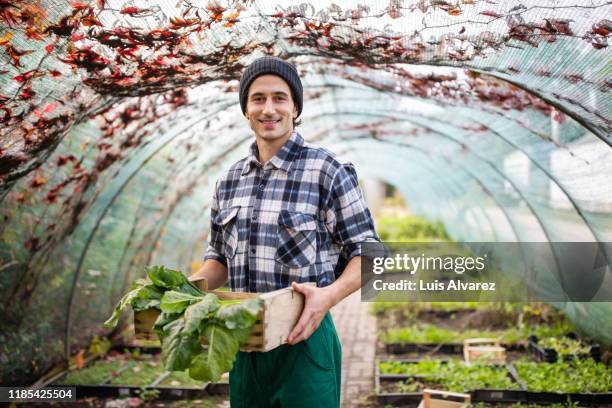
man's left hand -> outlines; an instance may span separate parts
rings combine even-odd
[[[326,288],[320,288],[312,286],[293,282],[291,287],[296,291],[303,294],[305,298],[304,308],[300,317],[295,327],[289,335],[287,340],[290,345],[294,345],[309,338],[318,327],[327,312],[333,304],[331,297]]]

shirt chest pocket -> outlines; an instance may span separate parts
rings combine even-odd
[[[220,209],[220,210],[217,216],[217,222],[221,229],[223,242],[223,253],[226,258],[230,259],[234,257],[238,244],[238,231],[237,220],[240,207],[238,206]]]
[[[317,249],[317,225],[314,216],[304,213],[281,210],[278,217],[278,239],[276,260],[282,264],[294,268],[298,268],[311,265],[316,261]]]

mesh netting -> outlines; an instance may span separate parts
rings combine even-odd
[[[300,131],[308,141],[322,145],[355,162],[361,175],[375,177],[396,186],[416,214],[442,221],[454,239],[473,241],[612,241],[612,232],[611,75],[609,39],[612,29],[610,1],[519,1],[435,0],[372,2],[339,1],[332,5],[234,1],[46,1],[0,2],[2,60],[0,106],[0,195],[3,219],[0,229],[1,352],[2,383],[27,383],[104,331],[101,326],[119,296],[147,264],[161,263],[187,271],[200,260],[206,236],[210,199],[215,180],[224,169],[244,155],[253,138],[238,106],[237,79],[248,62],[263,54],[278,55],[296,64],[304,81],[305,100]],[[593,338],[612,344],[608,304],[560,304]]]

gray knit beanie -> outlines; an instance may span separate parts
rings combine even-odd
[[[297,107],[299,117],[302,111],[303,101],[303,87],[296,68],[291,64],[277,57],[266,56],[255,60],[248,66],[241,76],[239,88],[239,95],[240,103],[243,114],[246,114],[247,100],[249,87],[256,78],[262,75],[271,74],[281,77],[288,85],[291,91],[293,100]]]

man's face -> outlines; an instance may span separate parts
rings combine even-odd
[[[289,138],[293,130],[293,120],[297,115],[297,107],[293,102],[289,86],[284,80],[277,76],[273,75],[263,75],[256,78],[252,83],[249,88],[247,100],[246,115],[252,129],[258,137],[271,141],[285,137]]]

